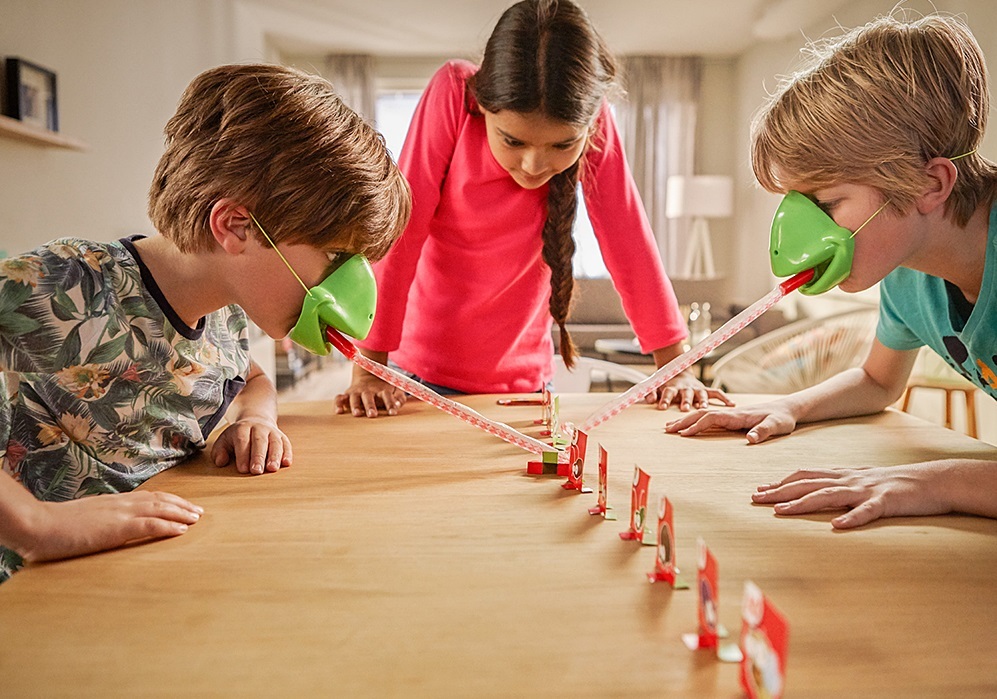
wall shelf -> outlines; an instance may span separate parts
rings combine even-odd
[[[26,125],[18,120],[5,116],[0,115],[0,138],[6,138],[26,142],[45,147],[53,147],[81,151],[89,150],[89,146],[84,142],[53,132]]]

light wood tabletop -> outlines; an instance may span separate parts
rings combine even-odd
[[[626,527],[634,465],[650,473],[650,511],[665,493],[675,506],[676,560],[686,579],[695,580],[697,537],[703,537],[719,563],[719,620],[737,636],[744,582],[751,579],[787,617],[790,626],[787,697],[997,696],[997,521],[964,516],[890,519],[850,532],[833,532],[827,514],[783,519],[748,499],[757,485],[780,479],[796,466],[896,464],[950,456],[997,459],[997,448],[892,410],[877,416],[803,427],[790,437],[749,447],[742,434],[720,433],[693,439],[664,434],[662,424],[679,413],[637,404],[589,435],[586,483],[596,487],[598,445],[609,451],[609,498],[618,522],[587,514],[596,497],[563,490],[564,478],[526,476],[529,454],[421,403],[409,402],[401,416],[371,420],[334,415],[331,402],[284,404],[280,423],[294,444],[294,465],[277,473],[252,478],[210,465],[204,456],[155,477],[143,487],[177,493],[205,507],[204,517],[183,536],[62,562],[29,566],[0,587],[0,624],[6,640],[0,654],[0,695],[7,696],[238,696],[518,696],[739,697],[738,667],[686,649],[680,635],[696,630],[696,592],[647,582],[656,549],[618,538]],[[494,395],[464,399],[481,412],[535,436],[539,407],[497,407]],[[561,395],[561,416],[579,423],[606,400],[607,394]]]

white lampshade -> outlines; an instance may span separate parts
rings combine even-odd
[[[732,215],[733,203],[733,185],[732,178],[725,176],[678,176],[669,176],[667,181],[666,218],[678,218],[683,216],[720,218]]]

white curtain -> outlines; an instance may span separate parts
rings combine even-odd
[[[677,276],[684,251],[679,243],[684,240],[688,221],[681,219],[666,219],[665,214],[666,183],[669,175],[694,175],[695,135],[702,65],[699,58],[630,56],[622,59],[625,96],[617,106],[618,121],[628,160],[657,240],[667,273]]]
[[[324,77],[328,79],[345,103],[371,123],[375,122],[376,94],[374,80],[374,61],[371,55],[336,54],[326,55]]]

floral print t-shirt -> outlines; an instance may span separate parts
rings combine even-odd
[[[129,238],[107,244],[70,238],[56,240],[22,256],[0,260],[0,466],[41,500],[63,501],[94,494],[130,491],[152,476],[184,460],[201,447],[243,385],[249,369],[247,318],[238,306],[228,306],[201,319],[195,329],[186,325],[169,305]],[[0,548],[0,582],[21,564],[14,552]]]

